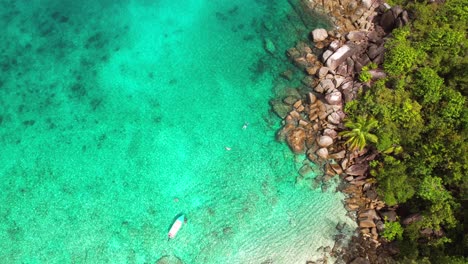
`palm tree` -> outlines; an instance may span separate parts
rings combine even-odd
[[[349,130],[340,132],[339,134],[344,137],[349,139],[344,143],[347,144],[352,151],[357,149],[362,150],[367,144],[367,142],[377,143],[378,139],[376,135],[369,133],[378,126],[378,121],[373,118],[374,117],[369,118],[365,118],[361,116],[358,116],[355,122],[351,121],[347,121],[344,125],[351,130]]]

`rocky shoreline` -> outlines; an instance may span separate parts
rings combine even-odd
[[[316,10],[331,17],[335,26],[335,30],[316,29],[311,32],[309,41],[302,41],[287,51],[287,55],[294,65],[305,73],[301,87],[290,89],[282,100],[273,100],[271,104],[274,112],[282,118],[282,127],[277,134],[277,139],[286,142],[295,154],[305,154],[307,158],[299,172],[299,179],[305,177],[312,169],[310,163],[318,164],[324,174],[316,177],[314,184],[326,186],[326,182],[337,175],[343,180],[338,190],[346,194],[345,205],[349,216],[358,223],[359,232],[346,247],[342,245],[342,236],[337,235],[335,247],[324,251],[325,255],[336,258],[338,263],[390,263],[394,260],[390,256],[398,252],[378,234],[384,230],[384,221],[396,221],[395,208],[389,207],[378,197],[374,183],[375,179],[369,176],[369,163],[379,154],[375,149],[366,148],[361,151],[349,151],[339,133],[345,129],[343,121],[346,117],[343,106],[357,97],[361,90],[368,89],[373,81],[386,77],[385,73],[381,70],[385,51],[384,44],[392,30],[408,23],[408,13],[397,6],[392,7],[379,0],[348,0],[332,1],[310,0],[302,3],[304,9]],[[364,81],[358,77],[364,69],[369,78]],[[375,65],[372,69],[363,68],[371,63]],[[284,72],[282,77],[290,79],[288,72]],[[323,257],[320,262],[327,263],[327,257]],[[337,230],[344,228],[338,225]]]

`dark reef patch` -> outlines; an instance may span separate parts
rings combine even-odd
[[[101,98],[95,98],[91,100],[90,103],[91,108],[93,111],[97,111],[96,110],[102,103],[103,99]]]
[[[34,125],[36,121],[34,120],[25,120],[27,121],[23,121],[22,124],[25,126],[33,126]]]
[[[56,11],[54,12],[49,16],[55,21],[61,23],[67,23],[69,21],[69,17],[62,15],[60,12]]]
[[[86,95],[87,95],[87,91],[85,85],[80,83],[74,83],[70,88],[71,93],[70,97],[82,97]]]

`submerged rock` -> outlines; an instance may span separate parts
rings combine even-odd
[[[274,113],[278,115],[280,118],[284,119],[291,110],[292,109],[291,105],[286,104],[279,100],[272,100],[271,99],[270,104]]]
[[[269,39],[267,38],[264,40],[265,44],[265,49],[268,53],[273,54],[276,52],[276,47],[272,41]]]
[[[305,151],[305,147],[306,133],[304,129],[299,127],[290,132],[286,137],[288,144],[294,153],[304,153]]]
[[[177,257],[172,255],[165,255],[156,261],[155,264],[183,264],[183,261]]]
[[[310,174],[314,172],[313,168],[308,164],[304,164],[299,170],[299,174],[304,177],[306,177],[310,175]]]
[[[340,222],[342,223],[338,223],[336,226],[336,228],[338,231],[342,231],[346,226],[346,223],[344,222]]]

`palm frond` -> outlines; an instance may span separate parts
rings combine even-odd
[[[358,116],[355,121],[349,120],[345,122],[345,126],[350,130],[340,132],[339,135],[347,139],[346,143],[350,149],[358,149],[362,150],[367,144],[367,141],[374,143],[377,143],[378,139],[377,136],[369,132],[372,130],[372,129],[378,127],[378,121],[372,117],[368,118],[366,117]]]
[[[366,139],[371,142],[373,143],[377,143],[378,141],[378,137],[376,135],[369,133],[366,134]]]

